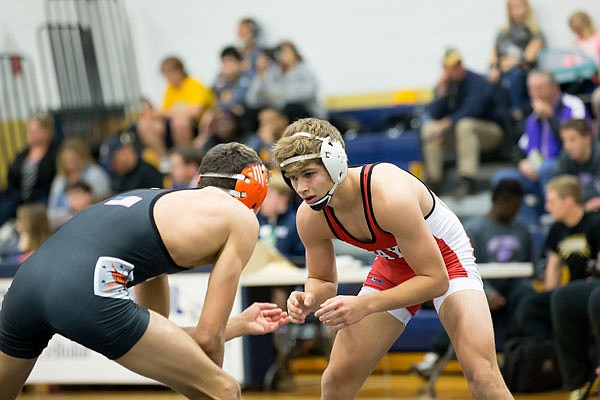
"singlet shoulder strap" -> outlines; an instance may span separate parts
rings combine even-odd
[[[373,164],[368,164],[364,166],[361,172],[361,189],[363,197],[363,202],[368,225],[372,233],[378,232],[390,235],[391,233],[386,231],[380,227],[376,220],[373,208],[373,204],[371,192],[371,180],[374,167],[380,163],[375,163]]]

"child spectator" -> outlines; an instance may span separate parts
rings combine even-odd
[[[59,149],[57,161],[57,174],[52,182],[48,204],[48,217],[53,230],[59,227],[71,217],[69,199],[67,195],[67,188],[70,184],[81,181],[85,182],[90,185],[94,196],[100,196],[107,195],[111,192],[110,185],[110,180],[106,172],[98,165],[94,162],[89,145],[82,139],[77,137],[73,137],[65,140]]]

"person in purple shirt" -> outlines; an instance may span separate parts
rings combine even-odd
[[[519,141],[519,147],[522,153],[522,157],[518,163],[517,168],[499,170],[492,178],[492,185],[496,184],[503,179],[518,179],[525,188],[526,195],[519,216],[522,221],[531,224],[536,224],[544,209],[543,191],[546,184],[555,174],[558,157],[562,148],[560,136],[560,124],[571,119],[584,119],[591,120],[583,102],[577,97],[561,92],[560,87],[550,72],[534,70],[528,75],[527,86],[533,112],[525,120],[524,131]]]

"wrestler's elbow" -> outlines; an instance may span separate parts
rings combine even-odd
[[[433,283],[435,294],[434,292],[434,297],[438,297],[441,296],[447,292],[449,288],[449,278],[447,273],[444,269],[444,272],[433,276],[434,284]]]

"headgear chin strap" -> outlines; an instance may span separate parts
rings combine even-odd
[[[236,179],[237,181],[234,189],[223,189],[232,196],[237,198],[250,209],[257,213],[266,196],[268,188],[268,172],[266,168],[263,164],[253,164],[244,168],[240,174],[228,174],[212,173],[200,174],[198,182],[203,178],[227,178]]]
[[[295,156],[283,161],[280,165],[280,169],[294,162],[313,159],[321,159],[324,166],[333,182],[332,188],[328,191],[326,195],[314,203],[309,205],[313,210],[319,211],[323,210],[330,200],[338,184],[343,181],[347,174],[347,155],[341,143],[337,141],[333,141],[328,137],[316,137],[306,132],[297,132],[292,136],[300,136],[317,139],[322,141],[319,153],[310,154]]]

